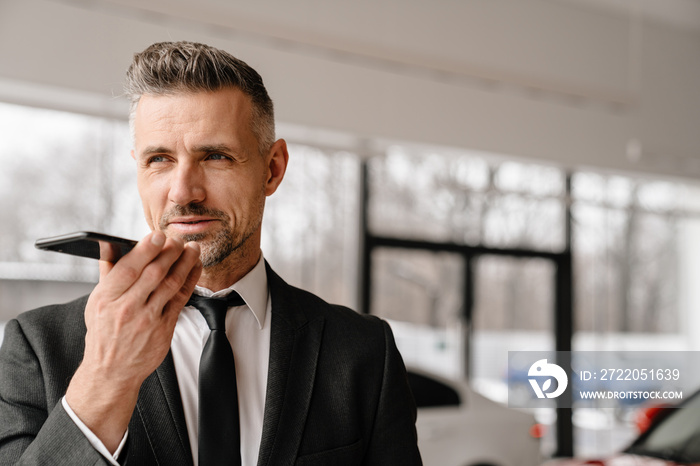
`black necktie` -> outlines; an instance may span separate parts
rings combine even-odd
[[[225,332],[225,318],[228,307],[244,305],[245,301],[233,290],[228,296],[217,298],[209,298],[193,294],[187,304],[195,307],[203,314],[211,331],[202,353],[199,372],[199,412],[198,457],[200,466],[216,466],[241,465],[239,413],[234,359],[231,347]]]

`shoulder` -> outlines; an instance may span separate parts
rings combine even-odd
[[[16,319],[23,328],[27,327],[31,329],[49,328],[54,329],[66,326],[74,326],[80,324],[84,325],[84,311],[89,296],[86,295],[66,303],[49,305],[21,313]]]
[[[7,324],[5,338],[18,337],[10,334],[18,334],[36,351],[44,351],[48,353],[66,351],[68,346],[82,345],[86,331],[84,319],[84,310],[89,296],[84,296],[67,303],[50,305],[24,312]]]
[[[52,408],[65,393],[68,384],[82,358],[84,351],[85,326],[83,316],[84,308],[88,298],[84,297],[66,304],[47,306],[23,313],[7,323],[0,352],[0,398],[24,400],[20,404],[37,406],[44,410]],[[5,404],[1,409],[7,409],[9,405]]]
[[[364,360],[376,361],[378,356],[395,349],[395,342],[389,325],[378,317],[360,313],[341,305],[331,304],[314,294],[287,284],[268,265],[268,284],[272,301],[272,315],[273,327],[283,327],[293,331],[297,331],[307,326],[318,329],[324,351],[337,351],[341,356],[354,357]]]
[[[377,317],[360,313],[345,306],[330,303],[310,292],[288,284],[270,269],[268,273],[268,282],[272,299],[273,309],[282,309],[286,317],[293,319],[314,320],[320,318],[331,324],[348,325],[352,327],[371,328],[382,329],[383,321]]]
[[[332,304],[312,293],[287,284],[278,278],[278,282],[271,285],[273,318],[285,320],[287,324],[294,328],[300,328],[312,322],[322,322],[324,347],[331,347],[350,349],[354,352],[364,353],[366,351],[376,356],[377,352],[383,353],[388,342],[393,346],[393,337],[387,323],[376,316],[363,314],[342,305]]]

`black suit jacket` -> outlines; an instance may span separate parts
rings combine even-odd
[[[415,430],[415,406],[406,380],[405,369],[388,325],[376,317],[360,315],[346,308],[330,305],[314,295],[288,285],[267,266],[272,305],[270,361],[262,437],[258,465],[421,465]],[[0,356],[0,464],[103,465],[108,463],[90,444],[68,416],[60,402],[83,355],[85,330],[83,314],[87,296],[67,304],[50,306],[25,313],[7,324]],[[143,383],[129,427],[128,441],[122,456],[129,466],[154,465],[192,465],[192,456],[172,357],[168,355],[161,365]]]

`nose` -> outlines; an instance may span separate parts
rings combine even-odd
[[[206,196],[205,183],[203,170],[197,164],[189,162],[179,163],[177,167],[173,172],[169,189],[169,199],[172,203],[183,206],[192,203],[198,203],[203,201]]]

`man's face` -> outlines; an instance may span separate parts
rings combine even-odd
[[[183,93],[161,96],[145,95],[140,98],[134,117],[134,157],[137,163],[137,181],[146,219],[151,229],[160,229],[169,237],[177,236],[187,241],[198,241],[202,250],[201,258],[205,268],[222,263],[235,249],[246,248],[256,253],[260,244],[260,233],[265,197],[273,192],[277,185],[270,189],[270,157],[258,154],[257,140],[250,129],[251,105],[250,98],[235,88],[211,92]]]

